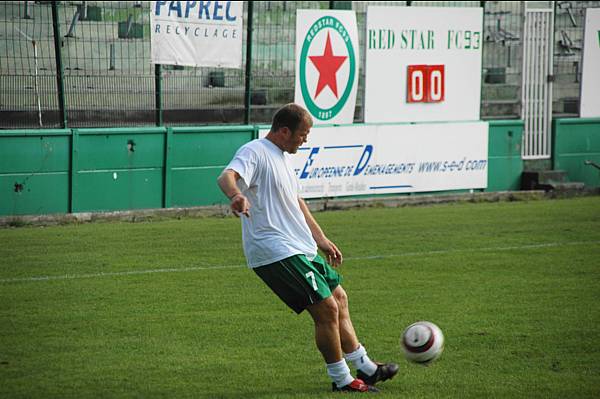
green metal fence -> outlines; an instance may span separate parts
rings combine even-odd
[[[229,202],[215,183],[218,176],[239,147],[257,136],[259,125],[237,125],[235,126],[103,128],[40,129],[0,131],[0,217],[7,216],[129,210],[152,208],[190,207],[221,204],[225,205]],[[523,162],[520,155],[520,147],[523,121],[490,121],[489,143],[488,191],[519,190]]]
[[[60,49],[63,62],[66,111],[69,124],[73,126],[109,126],[130,125],[154,121],[155,100],[154,67],[149,63],[150,45],[149,31],[150,27],[149,6],[140,2],[61,2],[57,5],[61,44]]]
[[[570,180],[584,183],[586,187],[600,187],[600,118],[570,118],[562,119],[558,118],[553,121],[553,169],[567,171]]]
[[[0,216],[127,210],[150,208],[168,208],[218,204],[227,200],[214,182],[240,146],[256,137],[255,126],[238,125],[212,127],[168,127],[42,129],[0,131]]]
[[[522,2],[438,1],[408,1],[390,2],[368,1],[266,1],[244,2],[244,61],[241,69],[196,68],[163,66],[156,68],[150,62],[149,2],[131,1],[114,2],[104,1],[5,1],[0,4],[0,128],[34,128],[79,127],[264,123],[269,121],[274,109],[293,100],[295,68],[295,18],[297,9],[351,8],[356,12],[360,43],[364,43],[366,12],[369,5],[473,7],[484,7],[484,32],[481,118],[518,118],[520,113],[521,41],[523,21]],[[581,54],[584,12],[587,7],[600,7],[600,1],[555,1],[555,70],[554,111],[557,116],[577,115],[581,71]],[[361,46],[361,64],[355,122],[363,122],[364,70],[365,48]],[[248,46],[248,28],[252,28],[250,46]]]
[[[600,2],[596,1],[591,2],[559,1],[555,4],[554,56],[553,108],[555,116],[561,117],[579,114],[579,103],[580,85],[582,73],[582,60],[585,12],[586,8],[595,8],[600,7]]]

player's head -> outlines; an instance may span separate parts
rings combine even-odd
[[[293,154],[297,152],[298,148],[307,141],[307,137],[313,124],[312,118],[307,110],[296,104],[290,103],[280,108],[274,115],[271,128],[271,132],[280,136],[281,139],[280,146],[283,150]]]

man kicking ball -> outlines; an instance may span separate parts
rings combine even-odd
[[[357,338],[349,313],[347,295],[341,285],[342,278],[334,268],[342,264],[342,254],[335,244],[328,239],[310,212],[306,204],[299,196],[299,182],[291,166],[288,153],[293,155],[306,141],[313,123],[310,115],[305,109],[295,104],[288,104],[279,109],[274,116],[270,131],[265,138],[254,140],[242,146],[218,178],[218,185],[231,202],[231,210],[238,216],[242,216],[242,235],[244,252],[249,266],[271,289],[285,303],[298,314],[306,308],[314,320],[316,345],[324,358],[334,391],[376,392],[375,383],[393,378],[398,373],[398,365],[393,363],[381,364],[371,360]],[[357,379],[352,376],[346,361],[350,361],[357,369]],[[327,261],[318,254],[317,248],[323,252]]]

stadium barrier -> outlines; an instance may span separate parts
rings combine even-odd
[[[570,179],[576,181],[583,182],[586,187],[596,187],[600,186],[600,135],[600,118],[561,118],[553,120],[553,150],[552,157],[554,170],[566,170]]]
[[[0,216],[35,215],[201,206],[223,204],[227,202],[215,183],[217,176],[240,146],[258,135],[258,125],[187,127],[161,127],[0,130]],[[600,118],[573,119],[555,119],[553,125],[553,157],[554,169],[565,170],[570,179],[584,182],[587,188],[600,187],[600,171],[590,163],[600,164]],[[489,121],[488,180],[487,192],[512,191],[520,189],[523,162],[521,155],[523,120]]]
[[[214,181],[239,146],[257,136],[255,126],[223,126],[218,127],[192,127],[170,128],[161,127],[23,130],[0,131],[0,216],[48,214],[196,206],[216,204],[225,201]]]
[[[524,125],[522,120],[489,121],[488,162],[488,186],[486,191],[495,191],[520,190],[520,181],[523,170],[523,161],[521,155],[522,138]]]
[[[65,213],[71,211],[69,203],[70,198],[71,158],[71,151],[72,131],[68,129],[45,129],[43,130],[9,130],[0,132],[0,191],[0,215],[44,214],[55,213]]]

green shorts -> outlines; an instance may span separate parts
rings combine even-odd
[[[305,255],[296,255],[268,265],[257,267],[253,269],[256,273],[271,289],[285,303],[299,315],[308,305],[315,304],[331,296],[332,292],[341,282],[342,278],[319,254],[310,262]]]

